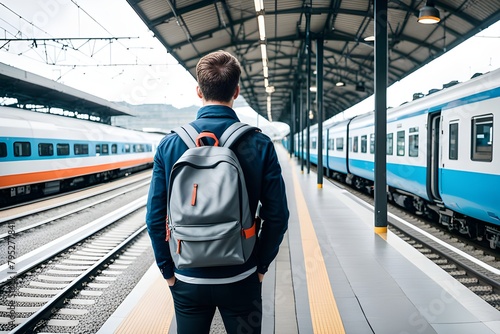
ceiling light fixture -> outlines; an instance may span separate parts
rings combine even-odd
[[[258,18],[259,39],[260,38],[261,41],[265,41],[266,39],[265,22],[265,20],[264,15],[258,15],[257,20]]]
[[[269,71],[267,53],[266,39],[265,22],[265,16],[264,5],[263,0],[254,0],[254,3],[256,12],[260,43],[262,61],[264,80],[264,85],[267,95],[267,110],[268,120],[272,123],[271,100],[271,95],[275,90],[274,86],[271,86],[269,82]]]
[[[339,80],[336,84],[337,87],[341,87],[346,85],[345,84],[343,81]]]
[[[420,9],[419,15],[417,21],[418,22],[424,24],[435,24],[439,22],[440,22],[440,13],[438,9],[434,7],[434,1],[428,0],[427,2],[426,0],[426,5]]]
[[[254,3],[256,12],[259,12],[264,9],[263,0],[254,0]]]

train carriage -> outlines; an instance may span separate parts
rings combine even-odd
[[[387,111],[386,151],[387,161],[386,168],[389,199],[420,214],[437,215],[441,224],[475,238],[487,237],[493,249],[500,245],[500,136],[494,134],[495,130],[500,128],[500,69],[459,84],[454,83],[441,90]],[[374,113],[370,112],[337,123],[327,120],[324,125],[324,157],[326,173],[335,176],[360,189],[365,188],[370,191],[374,181]],[[317,163],[317,127],[311,129],[311,163]],[[296,145],[296,153],[301,148]]]
[[[46,195],[95,183],[152,166],[154,153],[163,135],[130,130],[88,121],[8,107],[0,107],[0,191],[2,195],[2,206],[23,200]]]
[[[470,94],[445,107],[441,112],[440,126],[441,130],[440,159],[438,175],[439,199],[445,204],[447,209],[496,225],[500,225],[500,135],[493,133],[500,128],[500,75],[475,78],[466,84],[464,88],[470,90]],[[459,224],[458,228],[464,228],[465,223],[463,218],[458,217],[455,221],[446,222]],[[498,243],[498,234],[494,232],[495,238],[494,243]]]

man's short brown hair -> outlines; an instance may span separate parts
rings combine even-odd
[[[206,55],[200,59],[196,67],[197,81],[204,98],[206,101],[229,102],[232,98],[237,88],[241,72],[240,62],[232,55],[228,52],[220,50]]]

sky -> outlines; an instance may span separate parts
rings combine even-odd
[[[0,62],[37,74],[111,101],[125,101],[132,104],[153,103],[161,103],[170,104],[178,108],[201,104],[195,90],[196,83],[193,77],[168,54],[165,48],[153,35],[127,2],[123,0],[0,0],[0,32],[3,38],[82,38],[74,41],[39,41],[35,47],[32,41],[4,43],[0,50]],[[125,39],[107,40],[87,40],[87,38],[106,38],[109,37],[126,37]]]
[[[164,46],[156,40],[146,26],[125,0],[0,0],[0,32],[3,38],[36,38],[40,39],[69,38],[74,40],[38,41],[35,46],[34,41],[0,42],[0,62],[37,74],[110,101],[124,101],[131,104],[158,103],[170,104],[177,108],[202,105],[195,91],[196,83],[194,78],[168,54]],[[441,88],[443,84],[453,80],[466,81],[476,72],[485,72],[500,68],[500,21],[413,74],[389,87],[387,105],[394,107],[410,100],[415,92],[427,93],[431,88]],[[340,119],[372,110],[374,104],[372,96],[336,117]],[[125,37],[111,40],[99,38]]]

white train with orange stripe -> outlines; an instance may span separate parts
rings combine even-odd
[[[78,119],[8,107],[0,107],[0,207],[19,202],[100,182],[135,171],[152,167],[155,148],[164,135],[130,130]]]

